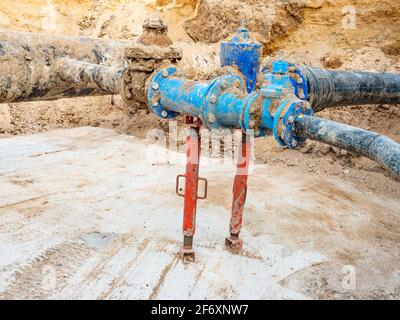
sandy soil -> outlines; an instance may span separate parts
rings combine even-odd
[[[209,180],[209,197],[198,204],[196,244],[197,262],[185,266],[177,257],[181,239],[182,201],[175,193],[175,176],[183,170],[184,155],[163,160],[164,149],[147,144],[141,139],[100,128],[82,127],[0,140],[0,150],[9,150],[6,156],[0,156],[0,298],[130,299],[279,299],[356,298],[395,299],[400,297],[399,249],[400,235],[398,231],[400,199],[379,190],[372,192],[367,188],[326,175],[312,176],[293,166],[283,170],[280,163],[260,164],[252,167],[242,235],[245,242],[243,251],[237,256],[224,249],[224,238],[228,233],[234,165],[220,163],[204,158],[201,174]],[[346,283],[349,269],[355,277]],[[160,154],[157,161],[147,155]]]

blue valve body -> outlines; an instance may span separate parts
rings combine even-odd
[[[250,39],[249,32],[246,28],[241,28],[231,41],[221,43],[220,58],[221,66],[237,66],[245,78],[246,80],[247,91],[250,92],[255,90],[257,82],[257,76],[259,71],[262,55],[262,45]]]

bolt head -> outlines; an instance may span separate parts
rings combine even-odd
[[[163,70],[162,73],[163,77],[167,78],[169,75],[169,74],[168,70]]]
[[[214,114],[210,113],[209,112],[207,117],[209,122],[211,123],[215,122],[215,118]]]
[[[164,109],[161,113],[161,115],[164,119],[165,118],[168,116],[168,112],[165,110]]]
[[[154,82],[152,83],[152,87],[154,90],[158,90],[159,88],[159,87],[158,83]]]
[[[257,108],[253,105],[251,105],[250,110],[249,109],[250,114],[255,114],[257,110]]]
[[[228,83],[225,79],[222,83],[222,86],[225,90],[228,86]]]
[[[158,106],[158,102],[156,101],[152,103],[152,107],[157,107]]]
[[[210,102],[214,104],[214,102],[215,104],[217,100],[217,96],[216,95],[212,95],[210,98]]]
[[[293,140],[291,145],[293,146],[291,147],[297,147],[298,143],[296,140]]]
[[[294,118],[291,114],[288,118],[289,123],[293,123],[294,122]]]

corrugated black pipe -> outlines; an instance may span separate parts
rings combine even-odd
[[[326,70],[305,66],[300,69],[307,80],[309,91],[309,101],[314,111],[319,111],[326,108],[341,106],[345,106],[365,104],[400,104],[400,74],[386,73],[340,71]]]
[[[332,145],[366,157],[375,161],[393,173],[398,179],[400,176],[400,144],[383,135],[359,128],[316,117],[308,116],[301,116],[296,119],[296,131],[299,136]]]

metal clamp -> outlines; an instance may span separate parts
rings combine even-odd
[[[183,193],[182,191],[181,193],[182,189],[180,186],[180,182],[181,178],[186,179],[186,176],[181,174],[179,175],[177,175],[176,182],[176,194],[179,196],[184,197],[185,195],[184,191]],[[204,183],[204,192],[202,196],[199,196],[197,193],[197,199],[203,200],[207,198],[208,187],[208,183],[207,179],[199,177],[198,180],[199,181],[203,181]]]

